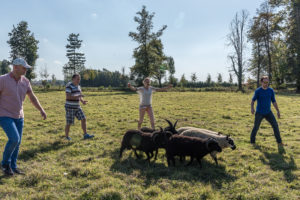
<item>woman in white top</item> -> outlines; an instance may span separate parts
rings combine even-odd
[[[144,86],[136,88],[130,85],[132,84],[128,83],[128,86],[131,90],[136,91],[138,92],[140,96],[139,115],[140,116],[138,124],[138,130],[140,130],[142,124],[146,110],[149,116],[152,129],[155,129],[154,116],[152,106],[152,93],[158,91],[164,91],[172,87],[172,85],[170,85],[164,88],[155,88],[151,86],[150,87],[151,80],[150,82],[150,78],[146,77],[143,81]]]

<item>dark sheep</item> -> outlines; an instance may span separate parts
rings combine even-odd
[[[181,157],[186,156],[190,156],[190,162],[185,166],[189,166],[192,163],[194,158],[196,158],[200,166],[201,167],[202,167],[201,163],[201,159],[206,155],[212,152],[212,151],[216,151],[221,152],[222,150],[218,143],[215,139],[211,138],[205,139],[198,138],[179,135],[173,135],[169,140],[166,149],[167,158],[168,166],[170,166],[171,162],[169,161],[173,161],[173,166],[175,166],[175,161],[174,156],[179,156]]]
[[[171,135],[171,133],[165,132],[161,129],[160,131],[156,131],[152,133],[147,133],[137,130],[130,130],[125,133],[121,144],[120,153],[119,157],[121,158],[122,154],[125,149],[133,149],[135,154],[138,159],[140,157],[139,156],[135,150],[139,150],[145,152],[147,156],[147,159],[150,164],[150,159],[154,156],[153,152],[155,151],[155,160],[157,159],[158,149],[159,148],[166,148],[167,143],[168,139]]]

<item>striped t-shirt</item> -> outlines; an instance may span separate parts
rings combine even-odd
[[[71,96],[79,96],[81,93],[81,89],[79,85],[77,86],[76,86],[71,82],[69,82],[66,86],[66,93],[71,94]],[[79,100],[70,100],[66,99],[66,103],[65,106],[69,108],[78,108],[80,107],[80,103]]]

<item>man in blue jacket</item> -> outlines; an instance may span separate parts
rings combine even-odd
[[[272,126],[276,140],[279,145],[283,145],[282,142],[279,129],[278,124],[274,115],[271,110],[271,102],[276,110],[278,118],[280,118],[280,112],[276,101],[275,98],[274,90],[273,89],[269,87],[269,80],[268,76],[263,76],[261,79],[261,87],[257,88],[252,99],[251,106],[251,113],[253,114],[255,113],[255,120],[253,129],[251,133],[250,142],[255,145],[255,138],[260,125],[262,120],[265,118]],[[254,107],[254,103],[257,99],[257,103],[256,112],[255,112]]]

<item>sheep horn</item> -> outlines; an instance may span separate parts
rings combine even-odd
[[[178,120],[176,120],[176,121],[173,128],[175,129],[175,128],[177,124]]]
[[[159,126],[160,130],[160,132],[163,132],[163,128]]]
[[[167,119],[165,119],[171,128],[172,126],[173,128],[173,124]]]

